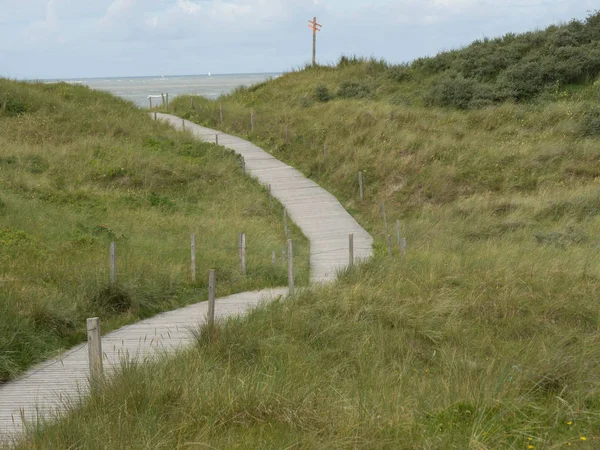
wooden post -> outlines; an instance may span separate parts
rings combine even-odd
[[[294,295],[295,291],[294,282],[294,278],[293,243],[292,239],[288,239],[288,275],[289,291],[289,295]]]
[[[184,132],[185,130],[185,121],[186,120],[182,119],[182,128]]]
[[[195,282],[196,280],[196,244],[195,235],[193,232],[191,235],[191,266],[190,266],[192,281]]]
[[[313,47],[312,62],[312,66],[315,67],[316,65],[316,36],[317,32],[322,30],[321,29],[322,25],[317,23],[316,17],[314,17],[313,21],[309,21],[309,26],[313,31]]]
[[[216,134],[215,137],[215,143],[218,147],[219,144],[219,141],[218,136],[220,135]]]
[[[152,98],[150,97],[148,97],[149,101],[149,109],[152,109]]]
[[[287,222],[287,210],[284,209],[284,233],[286,238],[290,237],[289,236],[289,234]]]
[[[246,172],[246,169],[245,160],[243,156],[241,159],[241,166],[242,172],[245,176]]]
[[[359,185],[359,189],[360,201],[362,202],[364,199],[363,180],[362,170],[358,172]]]
[[[387,237],[388,247],[389,257],[393,256],[393,251],[392,238],[389,234]]]
[[[190,99],[190,109],[192,109],[193,111],[194,107],[194,99],[192,96]]]
[[[282,249],[282,263],[285,264],[286,259],[286,255],[285,246],[283,246]]]
[[[272,191],[271,184],[268,185],[269,201],[269,206],[272,211],[273,202],[272,193]]]
[[[110,282],[112,286],[116,285],[117,279],[117,253],[116,244],[117,243],[113,242],[110,245]]]
[[[216,288],[216,274],[214,269],[209,270],[209,281],[208,304],[208,323],[211,328],[214,324],[215,318],[215,310]]]
[[[381,206],[382,214],[384,223],[385,233],[387,236],[388,234],[388,229],[386,215],[385,207],[385,203],[383,202],[382,201]]]
[[[400,249],[401,247],[401,252],[402,256],[405,256],[407,251],[407,242],[406,238],[402,238],[401,240]]]
[[[169,95],[170,94],[166,93],[166,108],[168,112],[169,109]]]
[[[92,385],[101,381],[103,376],[102,345],[101,340],[100,320],[97,318],[87,318],[87,339],[88,347],[89,369],[90,381]]]
[[[223,121],[223,107],[221,103],[219,107],[219,112],[220,122],[222,125]]]
[[[161,93],[162,101],[162,106],[165,106],[165,98],[164,93]]]
[[[354,263],[354,236],[351,232],[351,234],[349,234],[349,266],[352,267],[353,267]]]
[[[255,121],[255,116],[253,112],[251,114],[251,131],[254,131]]]
[[[397,241],[399,247],[401,245],[401,241],[400,224],[400,220],[397,220],[396,223],[396,227]]]
[[[157,112],[154,112],[154,119],[156,122],[157,118]]]
[[[240,267],[241,273],[242,275],[246,275],[246,237],[245,233],[241,232],[239,235],[239,247]]]
[[[274,266],[276,263],[276,252],[274,251],[272,251],[272,256],[271,261]]]

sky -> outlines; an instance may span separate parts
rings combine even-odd
[[[600,0],[0,0],[0,76],[21,79],[67,79],[128,76],[251,73],[278,73],[301,67],[312,59],[312,33],[307,22],[315,16],[324,27],[317,37],[317,60],[323,64],[336,62],[342,54],[381,58],[393,63],[407,62],[422,56],[434,55],[441,51],[461,47],[477,39],[544,28],[549,25],[587,17],[589,13],[600,8]]]

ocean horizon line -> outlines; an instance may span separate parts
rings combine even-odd
[[[23,81],[64,81],[87,80],[107,80],[130,79],[145,79],[180,78],[203,77],[211,78],[214,77],[248,76],[255,75],[281,75],[286,72],[249,72],[247,73],[228,73],[210,74],[206,73],[200,74],[193,74],[161,75],[149,75],[127,76],[115,76],[105,77],[101,76],[97,77],[83,77],[61,78],[39,78],[23,79]]]

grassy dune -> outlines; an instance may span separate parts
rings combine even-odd
[[[293,299],[269,305],[246,318],[222,324],[214,335],[200,334],[196,348],[148,368],[127,369],[112,386],[55,425],[33,431],[22,448],[117,445],[150,448],[330,448],[524,449],[597,448],[600,444],[600,235],[600,164],[597,78],[599,74],[592,36],[599,32],[596,14],[584,22],[480,43],[406,66],[343,58],[337,66],[301,70],[211,102],[198,98],[179,98],[172,103],[177,115],[247,137],[329,189],[377,239],[375,260],[344,274],[335,285],[310,290]],[[379,203],[385,201],[390,229],[398,218],[408,243],[408,256],[388,258]],[[528,79],[526,67],[564,67],[565,60],[572,72],[562,70],[563,78],[551,79],[542,71]],[[357,171],[365,173],[366,200],[358,201]],[[484,98],[480,92],[505,92],[510,86],[513,96]],[[575,64],[581,49],[592,56],[590,64]],[[465,61],[476,67],[497,67],[491,72],[466,71]],[[224,106],[224,124],[219,123],[219,102]],[[448,94],[448,78],[460,87]],[[256,128],[250,133],[250,114],[255,113]],[[285,141],[285,126],[289,126],[290,142]]]
[[[14,377],[32,363],[85,339],[85,318],[99,315],[105,331],[159,312],[206,299],[209,268],[218,270],[218,295],[287,284],[287,272],[282,264],[271,266],[271,252],[285,245],[279,204],[270,212],[268,194],[258,184],[242,175],[236,156],[219,147],[196,142],[189,134],[175,132],[166,125],[152,121],[145,113],[117,98],[82,87],[59,84],[29,84],[0,80],[0,105],[6,98],[6,106],[0,113],[0,382]],[[247,233],[248,276],[239,275],[237,232]],[[296,230],[300,282],[307,282],[308,263],[306,242]],[[109,286],[109,243],[118,242],[118,284],[114,289]],[[197,282],[192,281],[190,271],[190,235],[193,231],[197,237]]]

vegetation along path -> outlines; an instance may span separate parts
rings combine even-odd
[[[333,281],[337,271],[349,264],[349,234],[353,233],[354,255],[357,260],[371,257],[372,238],[347,212],[333,196],[297,171],[245,140],[193,124],[171,115],[159,114],[158,119],[167,121],[177,128],[184,128],[204,141],[217,142],[243,157],[246,172],[271,189],[272,194],[283,204],[292,220],[299,226],[310,242],[311,283]],[[88,345],[83,344],[56,358],[34,367],[18,380],[0,386],[0,442],[10,439],[21,431],[24,419],[33,423],[37,417],[63,410],[88,391]],[[207,309],[208,303],[204,302],[163,314],[117,330],[103,337],[104,366],[109,371],[125,359],[149,357],[166,352],[172,352],[194,340],[189,331],[203,322]],[[281,288],[233,295],[217,300],[216,315],[220,317],[237,314],[257,304],[262,300],[284,295],[288,290]]]

